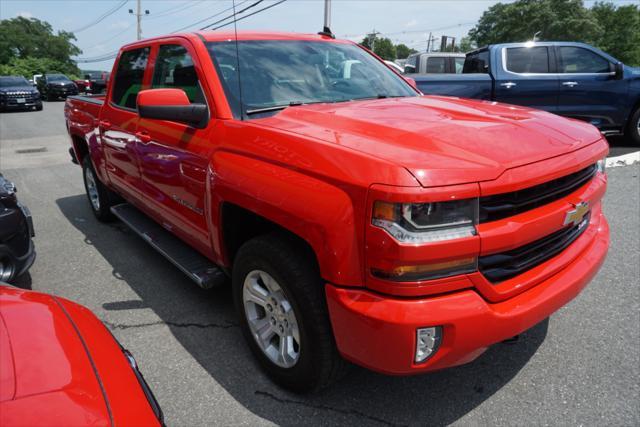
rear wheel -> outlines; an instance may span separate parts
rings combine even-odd
[[[640,146],[640,108],[638,108],[632,115],[627,127],[627,129],[625,133],[635,145]]]
[[[112,221],[114,218],[110,210],[117,198],[117,196],[113,193],[101,182],[97,176],[89,155],[85,155],[82,163],[83,169],[83,175],[85,188],[88,199],[93,212],[97,219],[104,222]]]
[[[328,314],[324,289],[315,261],[304,247],[293,239],[279,234],[271,234],[252,239],[241,247],[234,261],[233,274],[233,290],[235,306],[239,316],[241,328],[251,350],[267,374],[279,385],[295,391],[309,391],[327,386],[337,379],[344,370],[345,363],[338,353],[333,336]]]

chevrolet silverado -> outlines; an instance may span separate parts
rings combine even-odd
[[[158,37],[129,44],[120,49],[105,96],[70,97],[64,105],[73,161],[81,165],[89,204],[99,221],[118,217],[204,289],[230,281],[243,335],[259,363],[277,383],[295,390],[317,389],[337,380],[346,360],[387,374],[417,374],[471,362],[491,345],[515,336],[540,322],[578,295],[600,268],[609,246],[609,229],[600,204],[607,186],[603,162],[609,147],[599,130],[590,124],[523,107],[440,96],[425,96],[371,53],[356,44],[323,35],[253,32],[199,32]]]

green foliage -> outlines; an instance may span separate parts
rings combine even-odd
[[[460,52],[465,53],[469,52],[477,48],[477,45],[467,36],[463,37],[462,37],[458,45],[456,45],[456,52]]]
[[[3,73],[29,76],[36,73],[57,71],[67,74],[80,74],[76,64],[71,60],[71,56],[80,54],[81,50],[73,44],[76,39],[72,32],[58,31],[57,35],[53,33],[53,29],[49,23],[33,18],[16,17],[12,19],[0,20],[0,69]]]
[[[630,65],[640,65],[640,8],[637,4],[617,6],[612,3],[597,2],[591,9],[585,7],[582,0],[518,0],[512,3],[497,3],[484,12],[477,25],[469,31],[468,37],[470,42],[478,46],[508,42],[521,42],[533,39],[534,35],[539,32],[538,40],[561,41],[577,41],[591,44]]]
[[[514,42],[522,42],[533,39],[534,34],[540,31],[539,40],[571,41],[582,41],[588,43],[594,43],[600,36],[603,31],[594,16],[583,5],[582,0],[519,0],[512,3],[500,3],[496,4],[483,13],[477,25],[469,31],[469,38],[479,46],[497,43]]]
[[[79,74],[77,67],[49,58],[40,58],[29,57],[25,58],[12,58],[8,64],[0,64],[0,75],[21,75],[30,80],[34,74],[53,73],[59,73],[66,74],[70,79],[71,77]]]
[[[616,6],[611,3],[598,2],[591,9],[591,11],[604,31],[598,40],[596,45],[601,49],[626,64],[634,66],[640,66],[640,7],[636,5]]]
[[[411,48],[402,43],[395,46],[397,59],[404,59],[408,57],[410,55],[417,52],[415,49]]]

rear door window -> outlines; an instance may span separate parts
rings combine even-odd
[[[489,73],[489,50],[482,50],[467,55],[465,61],[463,69],[463,73]]]
[[[426,73],[445,73],[446,63],[446,57],[429,57],[427,60]]]
[[[548,50],[546,46],[539,46],[535,47],[528,47],[506,48],[506,69],[511,72],[521,74],[534,73],[549,73],[550,71]]]
[[[152,84],[152,88],[173,88],[182,89],[186,94],[191,103],[205,103],[205,99],[197,75],[192,58],[189,54],[186,48],[180,45],[171,44],[160,46],[158,56],[156,60]]]
[[[457,74],[459,74],[463,72],[464,65],[465,61],[465,58],[461,57],[455,57],[454,60],[454,72]]]
[[[559,48],[561,65],[560,68],[560,72],[565,73],[606,73],[610,72],[610,65],[609,61],[597,54],[587,49],[569,46],[562,46]]]
[[[138,92],[141,90],[143,81],[144,73],[148,60],[150,49],[149,47],[144,47],[123,52],[118,63],[112,95],[112,102],[117,105],[125,108],[134,109],[138,108],[136,100]]]

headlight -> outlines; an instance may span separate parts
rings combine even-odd
[[[455,239],[473,236],[477,233],[475,228],[478,216],[478,198],[442,202],[424,203],[391,203],[378,201],[374,203],[372,224],[385,230],[398,241],[404,243],[424,243]]]
[[[606,165],[606,158],[604,158],[597,161],[596,166],[597,172],[604,173],[605,173]]]

